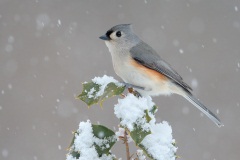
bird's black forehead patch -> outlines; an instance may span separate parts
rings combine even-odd
[[[109,39],[110,37],[110,35],[115,31],[111,30],[109,30],[106,32],[106,35]]]

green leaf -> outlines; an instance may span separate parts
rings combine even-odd
[[[75,134],[77,134],[77,131],[75,131],[74,133],[73,131],[73,135],[74,135],[68,148],[69,152],[74,158],[78,159],[80,157],[80,153],[75,151],[74,150],[74,145],[73,147],[75,139]]]
[[[112,82],[109,83],[104,89],[104,90],[103,94],[99,95],[98,94],[99,90],[100,92],[101,87],[100,85],[93,82],[83,83],[83,90],[81,94],[77,97],[77,99],[81,99],[84,102],[89,106],[94,105],[92,104],[100,103],[101,107],[103,102],[104,101],[108,98],[118,95],[119,95],[123,92],[125,88],[124,86],[120,86]]]
[[[151,133],[150,129],[149,131],[143,130],[143,127],[142,129],[141,125],[134,124],[134,130],[130,132],[130,135],[134,141],[137,146],[141,143],[144,138],[149,134],[151,134]],[[151,121],[151,117],[149,116],[149,112],[148,110],[144,110],[145,115],[141,118],[145,118],[146,119],[146,123],[149,123]],[[156,107],[154,105],[151,111],[154,112]]]
[[[89,106],[95,103],[98,103],[98,99],[99,101],[98,97],[95,97],[98,90],[99,91],[100,89],[100,85],[93,83],[94,82],[90,82],[88,83],[84,83],[83,86],[83,90],[81,94],[77,97],[77,99],[81,99],[83,101]],[[91,94],[89,94],[92,88],[92,90],[94,89],[95,91]]]
[[[148,110],[145,110],[144,113],[145,113],[145,117],[148,124],[151,120],[151,118],[148,113]]]
[[[146,156],[147,155],[150,159],[154,159],[147,151],[143,145],[139,144],[138,147],[142,149]]]
[[[155,104],[150,111],[149,109],[149,112],[153,114],[154,115],[157,111],[158,108]]]
[[[78,132],[76,131],[72,133],[74,135],[68,148],[70,150],[74,143],[75,138],[75,134]]]
[[[107,99],[108,98],[118,95],[120,95],[125,90],[125,86],[120,86],[120,87],[114,83],[112,82],[108,84],[105,88],[103,95],[101,96],[99,102],[100,100],[101,107],[103,102],[103,101]]]
[[[80,155],[80,153],[75,151],[72,151],[71,154],[74,158],[79,159]]]
[[[153,160],[154,158],[153,159],[152,154],[151,156],[142,144],[139,144],[138,147],[142,149],[145,155],[147,155],[147,157]],[[176,155],[176,152],[175,155],[175,159],[181,158],[180,157]]]
[[[139,126],[135,125],[134,128],[134,130],[130,132],[130,135],[133,140],[137,146],[138,146],[147,135],[151,133],[150,131],[145,131]]]
[[[110,153],[111,155],[110,150],[114,144],[115,144],[117,140],[115,136],[115,132],[114,132],[106,127],[101,125],[93,125],[92,123],[93,132],[94,136],[99,139],[102,140],[103,143],[99,144],[101,145],[95,143],[94,145],[97,152],[100,158],[103,154],[109,155]]]

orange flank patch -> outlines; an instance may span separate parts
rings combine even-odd
[[[157,71],[146,67],[140,64],[136,61],[133,59],[132,58],[131,63],[132,65],[137,68],[142,72],[144,72],[142,73],[147,75],[145,76],[151,77],[156,80],[159,81],[159,80],[162,81],[167,81],[168,79],[166,76]]]

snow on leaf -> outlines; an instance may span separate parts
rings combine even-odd
[[[67,160],[86,159],[108,160],[112,160],[116,157],[115,156],[111,154],[110,150],[117,140],[115,133],[111,130],[101,125],[93,125],[89,120],[86,122],[80,122],[79,127],[79,128],[75,133],[74,131],[74,136],[69,148],[69,152],[66,158]]]
[[[123,92],[125,88],[122,84],[118,82],[114,79],[105,75],[106,76],[100,77],[95,77],[92,81],[92,82],[83,83],[83,90],[81,94],[77,97],[77,99],[81,99],[83,101],[89,106],[94,105],[92,104],[100,103],[101,106],[103,102],[104,101],[108,98],[118,95],[119,95]]]

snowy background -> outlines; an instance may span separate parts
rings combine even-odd
[[[79,122],[90,119],[92,123],[100,123],[112,128],[117,127],[118,121],[113,112],[113,105],[118,102],[116,98],[105,102],[102,110],[97,104],[90,109],[82,102],[74,98],[81,92],[82,87],[81,82],[89,81],[96,76],[102,76],[106,74],[120,80],[113,71],[110,54],[103,41],[97,38],[114,25],[124,23],[132,23],[136,33],[160,53],[163,58],[171,64],[184,77],[185,81],[193,87],[195,95],[214,112],[218,114],[225,126],[220,129],[183,98],[178,96],[164,97],[155,97],[154,102],[159,106],[158,121],[167,120],[173,128],[173,136],[176,140],[178,148],[178,154],[182,159],[207,160],[223,160],[228,159],[235,160],[239,159],[240,127],[240,30],[240,1],[236,0],[163,0],[159,1],[147,0],[138,0],[113,1],[101,0],[95,1],[65,0],[0,0],[0,160],[36,160],[65,159],[66,150],[73,136],[71,132],[77,129]],[[120,143],[112,149],[116,156],[125,158],[125,146]]]

